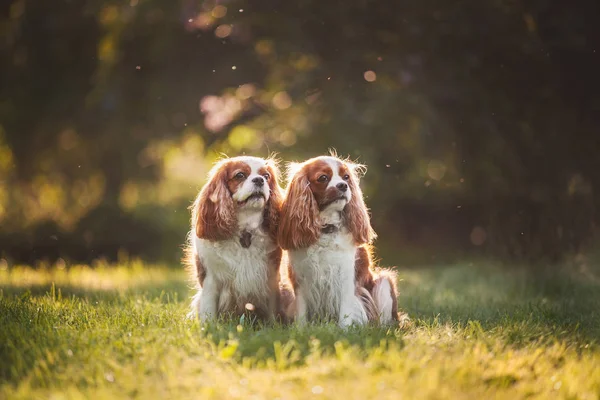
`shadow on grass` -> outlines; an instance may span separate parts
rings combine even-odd
[[[305,327],[276,325],[264,326],[260,325],[250,326],[246,324],[242,326],[231,321],[229,322],[205,325],[201,329],[202,336],[215,345],[217,354],[227,356],[230,351],[235,360],[249,366],[262,366],[269,362],[275,362],[279,368],[302,365],[306,362],[307,357],[316,356],[334,355],[351,347],[358,357],[365,357],[375,348],[384,351],[392,345],[399,347],[403,346],[402,334],[398,329],[370,326],[343,330],[333,323],[328,323],[309,325]]]
[[[399,305],[421,326],[449,323],[465,326],[471,321],[477,321],[485,331],[494,331],[503,335],[508,342],[519,344],[538,340],[542,338],[598,342],[600,338],[600,286],[597,281],[588,280],[570,273],[560,272],[543,275],[524,270],[520,271],[507,271],[485,266],[457,266],[441,269],[401,270]]]

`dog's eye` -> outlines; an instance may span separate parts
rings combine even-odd
[[[343,176],[343,180],[346,181],[348,181],[350,177],[348,174],[347,174]]]
[[[235,176],[236,179],[241,179],[239,180],[246,178],[246,175],[242,172],[238,172]]]
[[[271,177],[269,173],[266,173],[262,176],[264,177],[267,182],[270,178]]]
[[[328,180],[329,179],[327,175],[322,175],[316,180],[319,182],[324,183],[322,182],[327,182]]]

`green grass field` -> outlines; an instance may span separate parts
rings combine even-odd
[[[439,268],[400,270],[400,303],[414,321],[405,331],[369,327],[344,332],[334,326],[320,325],[305,328],[254,327],[234,321],[204,326],[185,318],[191,293],[183,271],[135,263],[125,266],[72,267],[60,269],[0,268],[0,399],[140,398],[249,399],[338,399],[493,398],[504,399],[531,398],[598,399],[600,395],[600,279],[590,273],[558,272],[548,276],[514,270],[507,272],[486,264],[456,265]]]

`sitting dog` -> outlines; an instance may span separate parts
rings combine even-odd
[[[370,243],[375,237],[358,182],[357,171],[364,167],[332,156],[323,156],[290,166],[290,180],[282,207],[278,236],[278,244],[289,253],[289,275],[296,296],[293,311],[300,323],[310,320],[333,319],[343,328],[355,323],[361,325],[370,321],[387,324],[399,321],[395,276],[392,271],[375,268],[371,259]]]
[[[278,170],[274,160],[243,156],[221,160],[210,170],[208,181],[200,192],[192,206],[191,230],[188,237],[188,247],[187,264],[198,283],[198,291],[192,302],[192,313],[197,313],[200,320],[204,321],[224,315],[239,316],[248,312],[263,320],[271,320],[281,313],[279,282],[280,278],[279,269],[283,250],[275,243],[282,197],[278,182]]]

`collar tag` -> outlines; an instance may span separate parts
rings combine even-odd
[[[243,248],[247,248],[250,247],[252,239],[252,234],[249,232],[245,230],[241,233],[240,239],[240,243]]]

